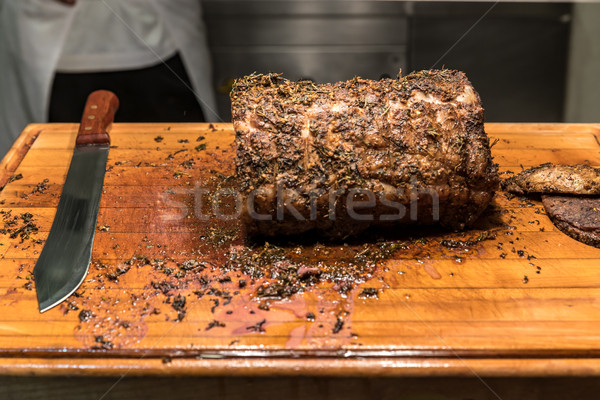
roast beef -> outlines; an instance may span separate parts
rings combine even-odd
[[[562,232],[579,241],[592,246],[600,247],[600,198],[596,197],[585,197],[554,195],[543,195],[542,199],[545,209],[555,226],[559,228]]]
[[[242,217],[249,233],[273,236],[309,232],[337,238],[356,234],[369,227],[401,227],[410,224],[439,224],[450,229],[462,229],[475,221],[487,206],[499,184],[497,166],[492,161],[488,136],[484,130],[484,111],[479,97],[463,72],[450,70],[425,70],[394,79],[370,80],[358,78],[333,84],[316,84],[310,81],[293,82],[275,74],[255,74],[236,80],[231,93],[233,123],[236,133],[236,172],[243,201]]]
[[[510,192],[519,194],[532,193],[557,194],[600,195],[600,169],[581,164],[571,165],[557,165],[550,163],[546,163],[522,171],[516,175],[504,181],[502,184],[503,189]]]

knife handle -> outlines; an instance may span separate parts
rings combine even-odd
[[[76,143],[76,147],[96,145],[110,145],[110,139],[108,131],[114,119],[114,116],[119,106],[119,101],[116,95],[110,91],[102,90],[98,90],[90,94],[87,100],[77,136]]]

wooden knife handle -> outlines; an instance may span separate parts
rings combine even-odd
[[[119,101],[116,95],[110,91],[102,90],[98,90],[90,94],[87,100],[77,136],[76,145],[79,149],[79,147],[94,145],[110,145],[110,139],[108,131],[114,119],[114,116],[119,106]]]

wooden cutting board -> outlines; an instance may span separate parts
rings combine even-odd
[[[233,132],[231,124],[114,124],[90,273],[79,290],[67,302],[43,314],[38,313],[32,271],[51,224],[72,153],[77,128],[75,124],[29,125],[3,161],[0,200],[0,374],[78,374],[317,375],[419,376],[444,375],[474,376],[600,375],[600,250],[580,243],[559,232],[546,217],[539,199],[518,199],[499,192],[490,207],[473,229],[463,234],[405,228],[391,239],[374,236],[346,244],[294,243],[256,244],[248,250],[236,219],[218,222],[202,217],[210,204],[226,205],[201,200],[218,188],[233,189]],[[600,125],[550,124],[486,124],[486,130],[497,142],[491,150],[502,171],[516,171],[545,162],[600,164]],[[284,284],[291,267],[295,277],[291,285]],[[316,276],[314,266],[326,271]],[[258,261],[259,269],[247,268]]]

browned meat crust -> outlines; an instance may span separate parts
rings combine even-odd
[[[577,240],[586,244],[600,248],[600,198],[595,197],[591,198],[585,198],[568,196],[544,195],[542,199],[546,211],[556,226],[564,233]]]
[[[527,169],[512,177],[502,182],[503,189],[516,194],[535,193],[560,194],[600,195],[600,169],[594,168],[587,165],[555,165],[551,163],[547,163],[539,166]]]
[[[484,131],[484,112],[478,95],[462,72],[447,70],[430,70],[413,73],[403,78],[374,81],[357,78],[344,82],[318,85],[309,81],[291,82],[275,74],[247,76],[236,81],[231,92],[232,114],[237,146],[236,171],[243,193],[247,196],[259,192],[250,211],[247,201],[242,215],[249,232],[272,236],[314,231],[327,236],[342,237],[358,233],[370,226],[394,226],[412,223],[429,224],[438,223],[452,229],[461,229],[475,221],[487,206],[499,184],[497,167],[492,161],[488,137]],[[336,201],[333,210],[329,201],[332,192],[337,193],[335,199],[343,198],[356,188],[366,189],[375,194],[374,206],[360,212],[373,216],[373,221],[357,221],[342,201]],[[399,207],[390,207],[386,200],[396,202],[405,207],[406,214],[400,218]],[[432,192],[439,196],[439,219],[434,211],[435,203]],[[252,209],[265,216],[267,220],[259,220],[250,216]],[[277,188],[283,188],[282,203],[278,205]],[[396,220],[382,220],[391,212],[397,214]]]

